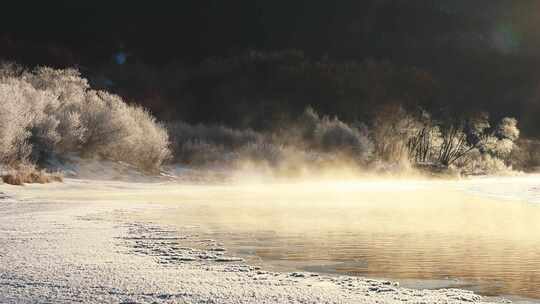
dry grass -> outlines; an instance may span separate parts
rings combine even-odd
[[[15,185],[23,185],[29,183],[37,183],[42,184],[54,182],[62,182],[64,177],[59,173],[52,173],[41,170],[37,168],[33,165],[24,164],[17,166],[7,173],[1,176],[3,182],[8,184]]]

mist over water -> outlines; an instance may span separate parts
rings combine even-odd
[[[203,187],[195,190],[199,195],[181,198],[174,211],[155,215],[159,220],[180,226],[193,225],[206,237],[220,240],[229,249],[267,267],[282,270],[307,270],[404,280],[416,287],[457,287],[466,288],[488,295],[510,295],[535,298],[540,298],[540,204],[537,177],[519,178],[509,177],[458,181],[387,180],[371,181],[361,180],[315,182],[217,187]]]
[[[162,207],[142,210],[138,216],[141,220],[177,226],[179,230],[202,239],[215,239],[229,251],[265,268],[276,270],[299,270],[345,274],[398,280],[405,286],[426,288],[455,287],[470,289],[486,295],[507,295],[540,299],[540,177],[536,175],[446,180],[438,179],[363,177],[337,178],[337,175],[296,179],[280,179],[239,173],[234,181],[213,184],[174,182],[146,183],[102,182],[70,180],[65,184],[49,185],[46,189],[41,186],[28,186],[14,191],[25,197],[38,197],[42,200],[75,202],[96,201],[150,202]]]
[[[45,299],[56,301],[166,302],[392,302],[411,303],[491,301],[476,294],[540,303],[540,173],[540,160],[540,14],[540,1],[468,0],[439,1],[421,0],[261,1],[171,1],[157,4],[94,0],[2,5],[7,13],[0,20],[0,116],[0,302]],[[422,291],[405,288],[460,290]]]

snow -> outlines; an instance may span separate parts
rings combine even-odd
[[[0,303],[270,303],[485,303],[502,299],[487,299],[468,291],[454,289],[424,290],[400,288],[396,282],[345,276],[335,276],[301,272],[287,273],[271,272],[246,263],[241,258],[229,255],[224,247],[215,240],[201,239],[189,229],[184,230],[159,223],[150,222],[139,216],[142,210],[167,207],[162,204],[151,203],[139,196],[141,190],[163,192],[165,186],[160,184],[102,182],[67,179],[65,184],[14,186],[0,185],[0,288]],[[122,198],[110,196],[123,188]],[[201,244],[195,248],[194,243]]]

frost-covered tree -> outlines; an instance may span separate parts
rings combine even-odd
[[[406,161],[411,157],[410,144],[411,139],[418,135],[422,128],[422,124],[412,115],[399,105],[389,105],[382,108],[375,115],[371,132],[375,143],[375,153],[382,161],[391,162],[399,162]]]
[[[43,67],[30,72],[22,70],[13,65],[5,64],[0,67],[0,99],[2,103],[0,110],[0,139],[3,143],[0,148],[0,158],[3,163],[30,160],[42,162],[52,157],[71,152],[93,157],[98,156],[128,162],[146,170],[156,170],[169,155],[167,132],[164,127],[160,124],[144,109],[128,105],[118,96],[102,92],[91,90],[86,79],[82,78],[78,71],[71,69],[59,70]]]
[[[381,141],[389,146],[395,145],[394,141],[401,142],[398,138],[391,136],[395,133],[406,139],[408,134],[408,149],[409,159],[414,163],[429,163],[462,168],[464,170],[483,170],[488,171],[499,170],[506,166],[513,151],[516,147],[515,142],[519,136],[519,131],[516,120],[512,118],[503,118],[496,127],[491,127],[488,113],[478,113],[465,117],[448,116],[440,121],[433,120],[429,114],[423,111],[418,117],[396,110],[393,115],[385,115],[386,119],[394,122],[385,123],[385,119],[381,122],[384,130],[393,130],[378,135],[380,145]],[[409,133],[403,131],[399,132],[393,131],[399,123],[406,130],[414,130]],[[403,125],[403,121],[410,122]]]
[[[517,126],[518,122],[515,118],[506,117],[501,120],[501,121],[498,126],[496,132],[496,136],[497,136],[501,139],[507,139],[512,141],[516,141],[519,137],[520,135],[520,131]]]
[[[423,109],[420,113],[420,117],[416,119],[416,132],[408,140],[407,146],[410,160],[417,163],[430,163],[434,162],[434,158],[436,158],[440,148],[443,143],[442,135],[439,127],[432,119],[431,115]]]
[[[36,93],[31,86],[15,79],[2,79],[0,86],[0,98],[2,105],[0,108],[0,160],[4,163],[10,163],[17,160],[26,158],[30,153],[30,148],[27,141],[30,135],[28,128],[31,126],[32,118],[29,105],[25,102],[26,98],[30,97]]]

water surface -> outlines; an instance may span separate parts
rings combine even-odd
[[[361,181],[244,185],[240,186],[185,187],[173,209],[155,216],[160,220],[183,227],[194,226],[201,235],[221,241],[230,250],[266,267],[286,270],[297,269],[396,279],[405,282],[428,282],[423,287],[463,287],[488,295],[512,295],[540,299],[540,190],[540,180],[533,176],[526,178],[479,179],[471,181],[442,182],[400,181]]]
[[[141,212],[142,220],[175,225],[180,229],[207,239],[211,238],[223,243],[228,250],[264,267],[277,270],[306,270],[394,279],[409,285],[433,288],[450,286],[470,289],[486,295],[512,295],[540,299],[540,179],[537,175],[520,177],[490,178],[457,181],[365,180],[302,182],[252,182],[222,185],[201,185],[104,182],[69,180],[64,184],[26,186],[12,189],[18,196],[41,200],[64,201],[83,204],[88,201],[154,202],[157,208],[144,208]]]

